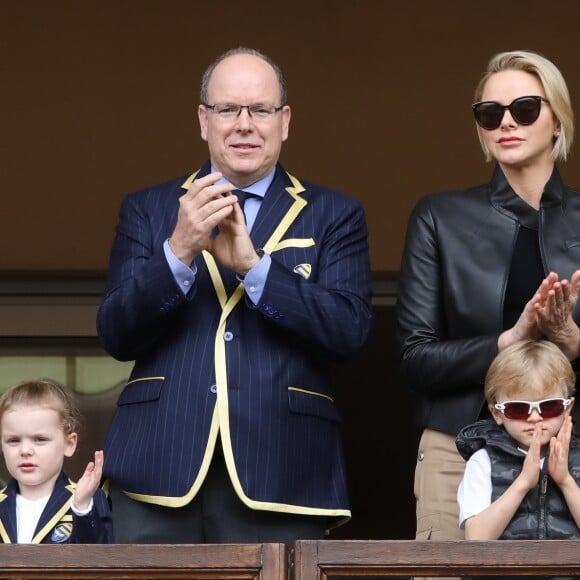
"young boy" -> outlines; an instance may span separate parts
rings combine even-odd
[[[72,395],[59,385],[44,381],[28,381],[12,387],[0,399],[0,431],[2,451],[7,468],[12,478],[4,489],[0,490],[0,538],[3,543],[113,543],[112,523],[107,498],[99,487],[103,462],[103,451],[95,451],[95,462],[89,462],[81,479],[75,485],[62,471],[64,459],[73,455],[76,449],[78,419]]]
[[[574,390],[575,374],[569,361],[557,346],[547,341],[521,341],[504,350],[495,358],[486,375],[484,394],[493,419],[483,420],[464,428],[457,437],[457,448],[467,461],[464,477],[458,489],[460,523],[468,540],[580,539],[580,447],[572,436],[572,420],[570,412],[574,404]]]

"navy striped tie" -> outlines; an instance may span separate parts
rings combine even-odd
[[[244,213],[244,219],[245,217],[244,206],[247,199],[252,198],[260,199],[260,196],[253,193],[237,189],[235,189],[231,192],[238,198],[238,202],[241,208]]]
[[[238,202],[242,210],[244,210],[244,205],[246,200],[252,197],[256,198],[260,198],[256,194],[249,192],[237,189],[235,189],[231,192],[238,198]]]

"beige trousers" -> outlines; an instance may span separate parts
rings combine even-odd
[[[457,501],[457,488],[463,476],[465,466],[465,462],[457,450],[454,436],[427,429],[423,433],[420,440],[415,473],[414,490],[416,501],[416,540],[464,540],[464,532],[459,527],[459,513]]]

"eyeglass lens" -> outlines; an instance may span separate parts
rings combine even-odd
[[[496,129],[501,125],[506,109],[508,109],[513,119],[518,123],[522,125],[531,125],[538,119],[541,109],[542,98],[534,96],[526,96],[515,99],[508,105],[503,105],[493,101],[488,101],[477,103],[473,106],[474,113],[476,121],[483,129],[490,130]]]
[[[504,414],[508,419],[522,420],[527,418],[531,413],[533,409],[537,409],[539,407],[539,411],[542,417],[546,419],[559,416],[564,412],[565,408],[564,401],[561,399],[550,399],[539,402],[538,406],[532,405],[527,402],[508,402],[504,403]]]

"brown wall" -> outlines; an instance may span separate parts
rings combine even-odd
[[[2,194],[0,271],[105,271],[119,204],[124,193],[195,170],[207,155],[196,121],[198,82],[203,69],[213,57],[231,46],[250,45],[270,54],[286,72],[293,114],[290,138],[283,151],[282,163],[296,176],[338,188],[362,200],[368,211],[373,270],[397,270],[408,212],[420,194],[486,181],[491,169],[482,161],[470,109],[473,89],[490,55],[503,49],[528,48],[544,53],[559,65],[569,83],[576,112],[580,110],[580,88],[578,28],[580,5],[576,0],[564,0],[552,5],[540,0],[470,2],[465,0],[392,2],[384,0],[293,0],[289,2],[204,2],[193,0],[28,0],[24,2],[3,2],[0,18],[1,129],[0,134],[0,186]],[[580,170],[574,154],[562,171],[571,185],[580,186]]]

